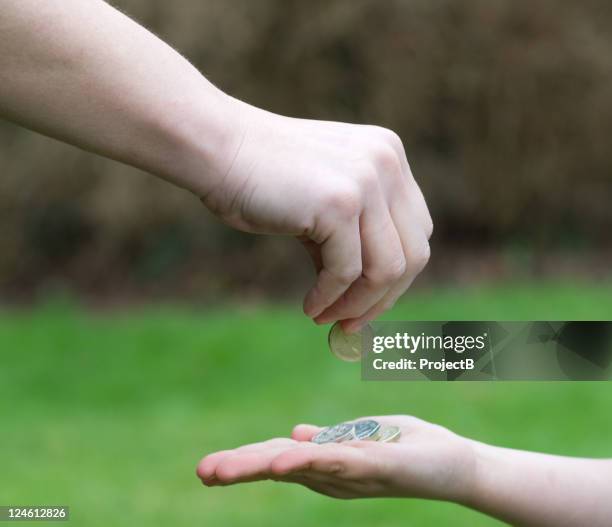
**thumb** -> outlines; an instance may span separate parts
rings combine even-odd
[[[301,424],[294,427],[291,436],[293,440],[300,441],[310,441],[322,428],[314,425],[306,424]]]

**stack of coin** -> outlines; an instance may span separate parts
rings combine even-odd
[[[325,428],[313,437],[311,441],[318,444],[333,443],[339,443],[356,440],[362,441],[393,442],[398,441],[401,435],[400,427],[392,426],[382,427],[377,421],[368,419],[354,422],[341,423],[336,425]]]
[[[329,333],[328,338],[329,347],[334,355],[341,360],[348,362],[356,362],[360,360],[363,353],[363,346],[364,340],[371,337],[372,333],[372,329],[370,325],[366,325],[361,331],[350,334],[345,334],[339,322],[336,322],[332,327]]]

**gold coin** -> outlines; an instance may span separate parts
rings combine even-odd
[[[387,443],[388,442],[394,442],[398,441],[401,436],[401,431],[399,427],[395,426],[389,426],[383,428],[377,440],[379,442]]]
[[[336,322],[332,327],[328,336],[328,341],[330,349],[335,356],[340,359],[347,362],[356,362],[360,360],[362,355],[363,340],[372,334],[372,329],[370,325],[366,325],[361,331],[350,334],[345,334],[339,322]]]

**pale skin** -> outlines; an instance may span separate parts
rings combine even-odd
[[[582,459],[541,454],[496,447],[461,437],[444,428],[413,417],[400,415],[371,417],[382,424],[399,426],[403,432],[397,444],[362,441],[318,445],[309,441],[321,428],[310,425],[299,425],[293,430],[291,438],[278,438],[208,455],[198,465],[197,474],[206,486],[223,486],[262,480],[270,480],[300,484],[316,492],[340,499],[376,497],[418,498],[449,501],[475,509],[514,525],[529,526],[597,527],[610,526],[612,518],[612,460]]]
[[[145,29],[101,0],[3,0],[0,12],[0,115],[46,134],[147,171],[193,192],[213,213],[230,226],[247,232],[294,236],[303,242],[315,264],[318,280],[304,298],[304,312],[319,324],[340,320],[349,333],[393,306],[428,261],[432,222],[422,194],[411,172],[402,143],[396,134],[382,127],[290,118],[264,111],[232,98],[213,86],[182,56]]]
[[[411,172],[401,140],[393,131],[374,126],[307,120],[277,115],[234,99],[213,86],[189,62],[154,35],[101,0],[2,0],[0,12],[0,116],[55,138],[150,172],[192,192],[225,223],[242,231],[298,237],[310,253],[318,278],[304,300],[304,312],[319,324],[341,320],[346,331],[353,331],[392,307],[427,263],[433,225],[424,198]],[[299,426],[292,437],[206,457],[197,470],[208,485],[271,478],[299,482],[323,493],[341,497],[380,496],[415,496],[460,502],[518,524],[603,525],[611,516],[612,475],[609,461],[577,460],[504,450],[463,439],[439,427],[406,417],[390,418],[404,429],[400,444],[365,444],[314,446],[307,442],[317,428]]]

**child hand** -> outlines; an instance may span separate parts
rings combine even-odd
[[[461,501],[466,494],[472,481],[475,463],[471,442],[443,428],[409,416],[372,417],[383,426],[396,425],[402,430],[398,443],[381,443],[373,441],[352,441],[319,445],[309,441],[321,428],[309,425],[299,425],[293,430],[292,438],[278,438],[208,455],[199,464],[197,474],[206,486],[228,485],[261,480],[273,480],[300,484],[312,490],[332,497],[348,499],[370,497],[413,497]]]

